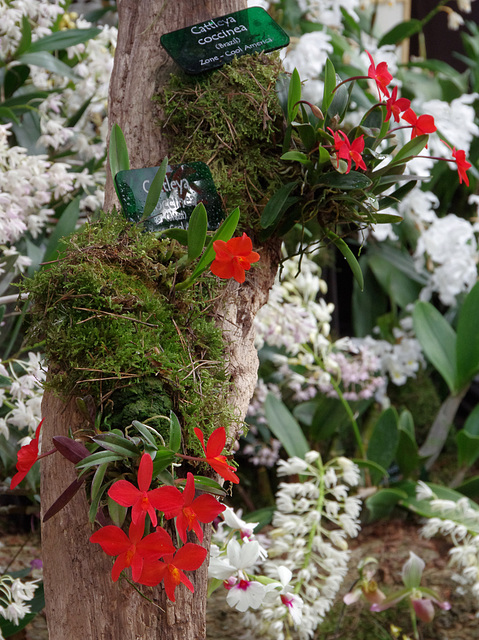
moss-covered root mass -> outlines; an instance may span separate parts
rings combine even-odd
[[[278,55],[260,55],[244,56],[218,70],[201,76],[171,76],[170,81],[157,99],[164,116],[162,131],[169,139],[169,157],[172,164],[202,160],[209,166],[226,211],[240,205],[242,216],[241,224],[250,230],[259,228],[259,219],[262,211],[269,199],[288,178],[281,174],[288,170],[280,159],[284,120],[282,111],[275,88],[280,74],[284,72]]]
[[[24,284],[32,300],[29,340],[44,341],[44,349],[50,368],[49,387],[62,395],[92,396],[106,426],[124,428],[133,420],[146,421],[155,416],[167,416],[172,408],[179,416],[188,440],[194,426],[199,426],[207,433],[219,426],[226,426],[231,419],[226,398],[229,386],[225,371],[223,338],[212,317],[212,301],[218,286],[213,278],[204,278],[202,284],[180,294],[173,291],[176,263],[182,252],[174,242],[144,233],[115,213],[105,215],[96,224],[89,224],[66,241],[65,253],[57,262],[42,270]],[[153,425],[168,430],[168,421],[157,418]]]

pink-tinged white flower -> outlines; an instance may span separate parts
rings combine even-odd
[[[246,578],[240,578],[233,586],[229,586],[230,583],[226,584],[225,585],[228,591],[226,598],[228,605],[244,613],[248,608],[257,609],[262,605],[266,592],[266,586],[254,580],[249,580]]]
[[[232,529],[240,531],[240,535],[242,539],[249,539],[255,534],[253,534],[255,527],[260,523],[256,522],[247,522],[241,519],[233,509],[229,507],[226,507],[223,513],[223,517],[226,525]]]
[[[279,578],[282,588],[279,595],[282,603],[287,609],[292,618],[295,625],[297,626],[301,623],[302,617],[302,611],[304,604],[302,598],[295,594],[288,591],[287,588],[290,584],[292,577],[292,573],[290,569],[283,565],[282,565],[277,568]]]

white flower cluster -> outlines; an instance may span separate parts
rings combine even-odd
[[[59,162],[51,163],[42,155],[28,155],[26,149],[17,146],[9,147],[10,125],[0,125],[0,245],[14,244],[28,231],[35,239],[48,221],[53,212],[49,205],[53,199],[58,199],[73,190],[73,175],[68,173],[68,165]],[[7,248],[3,245],[4,256]]]
[[[41,405],[43,394],[43,384],[46,378],[46,372],[43,367],[40,354],[30,352],[27,360],[15,360],[8,362],[8,368],[0,362],[0,375],[10,379],[11,383],[10,388],[0,388],[0,409],[2,413],[7,412],[0,419],[0,434],[8,440],[9,436],[9,425],[17,427],[21,431],[27,429],[27,433],[19,442],[20,447],[27,444],[32,440],[29,434],[33,434],[41,419]]]
[[[447,536],[454,546],[449,552],[451,560],[451,565],[460,568],[460,577],[459,582],[468,584],[478,603],[479,612],[479,507],[465,497],[455,501],[444,499],[438,499],[429,486],[419,480],[416,492],[417,500],[427,500],[430,506],[437,515],[428,519],[426,523],[421,530],[421,534],[428,539],[436,535]]]
[[[27,17],[31,26],[32,40],[34,42],[40,38],[50,34],[52,25],[58,17],[64,13],[63,2],[60,0],[51,0],[47,2],[43,0],[0,0],[0,54],[3,59],[6,59],[12,55],[17,48],[21,38],[22,18]]]
[[[420,233],[414,255],[417,272],[426,277],[426,284],[420,294],[421,299],[426,300],[430,299],[433,293],[437,293],[442,303],[448,306],[455,306],[459,294],[470,290],[477,280],[477,236],[479,226],[451,213],[440,219],[433,209],[439,204],[435,195],[416,188],[399,204],[399,213],[415,225]]]
[[[30,612],[30,605],[26,603],[33,599],[35,590],[38,586],[38,580],[23,582],[18,578],[14,578],[8,574],[0,575],[0,616],[16,625]],[[3,638],[3,636],[0,629],[0,638]]]
[[[316,629],[332,605],[347,571],[349,556],[347,537],[356,537],[360,530],[359,519],[361,504],[359,498],[348,496],[350,488],[358,483],[359,473],[357,466],[348,459],[341,457],[324,464],[317,452],[312,451],[307,454],[305,460],[293,457],[278,464],[278,475],[302,475],[304,482],[281,483],[276,498],[276,511],[273,520],[273,530],[269,532],[268,557],[257,570],[274,580],[288,569],[290,595],[272,601],[266,600],[260,610],[254,613],[247,611],[244,617],[244,623],[254,636],[283,640],[287,638],[302,640],[313,637]],[[298,609],[302,613],[298,624]]]

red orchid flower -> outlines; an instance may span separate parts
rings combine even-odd
[[[397,98],[398,87],[394,86],[391,97],[387,99],[386,104],[387,111],[385,120],[383,121],[385,122],[389,121],[392,115],[394,118],[395,122],[399,123],[400,118],[400,114],[410,108],[410,100],[405,98]]]
[[[436,129],[433,116],[425,114],[418,117],[414,111],[410,107],[403,113],[402,118],[412,126],[411,140],[417,136],[433,133]]]
[[[17,462],[16,464],[17,472],[13,477],[10,484],[10,489],[16,488],[19,483],[25,478],[27,474],[38,459],[39,437],[41,427],[44,420],[42,419],[37,427],[34,438],[30,443],[20,448],[17,455]]]
[[[245,282],[245,271],[249,270],[252,263],[259,261],[260,257],[258,253],[252,251],[252,241],[244,232],[242,237],[238,237],[232,238],[226,242],[219,240],[213,242],[213,246],[216,256],[210,267],[213,274],[221,278],[226,279],[234,278],[239,283]]]
[[[90,538],[90,542],[99,544],[105,553],[112,556],[118,556],[112,568],[112,578],[115,583],[123,570],[131,566],[133,580],[138,581],[144,566],[144,560],[155,561],[163,556],[174,552],[175,548],[168,533],[159,526],[154,532],[142,539],[144,531],[144,518],[138,524],[131,522],[128,536],[120,527],[109,525],[97,530]]]
[[[153,465],[153,461],[149,454],[145,452],[142,456],[138,471],[138,488],[131,483],[125,480],[119,480],[112,485],[108,492],[109,497],[118,504],[125,507],[132,507],[131,519],[136,524],[145,519],[147,512],[149,515],[153,526],[157,526],[157,517],[155,509],[159,509],[158,504],[159,489],[148,491],[152,481]]]
[[[329,131],[333,134],[334,139],[334,143],[337,159],[337,166],[339,166],[339,159],[344,159],[347,161],[348,165],[346,173],[349,173],[351,169],[351,164],[354,160],[356,169],[360,168],[366,170],[367,168],[361,155],[364,149],[364,135],[359,136],[351,144],[346,134],[340,130],[336,132],[332,131],[328,126]]]
[[[206,460],[211,467],[221,476],[225,479],[237,484],[240,480],[235,473],[235,468],[228,464],[225,456],[221,454],[224,448],[226,441],[226,435],[224,427],[218,427],[211,435],[205,448],[203,432],[198,428],[194,428],[194,431],[201,443],[204,451]]]
[[[370,53],[366,51],[371,63],[368,72],[368,77],[374,80],[376,83],[380,98],[382,92],[387,99],[390,95],[387,86],[392,80],[393,76],[389,73],[387,63],[385,62],[381,62],[376,66],[372,57]]]
[[[456,161],[459,178],[459,183],[462,184],[463,180],[467,187],[469,185],[469,179],[466,172],[472,165],[466,159],[464,150],[456,150],[455,147],[452,151],[453,157]]]
[[[203,531],[199,523],[208,523],[213,521],[226,507],[218,502],[213,496],[207,494],[203,494],[195,498],[195,481],[192,473],[187,473],[187,478],[186,485],[182,493],[176,487],[168,486],[160,487],[161,494],[160,498],[161,506],[158,508],[163,511],[166,519],[170,519],[176,517],[176,526],[181,540],[185,544],[187,535],[187,531],[194,530],[200,542],[203,540]]]
[[[148,586],[157,586],[163,579],[166,593],[171,602],[175,602],[175,589],[181,582],[192,592],[194,592],[194,586],[183,571],[193,571],[199,568],[203,563],[207,554],[207,550],[199,545],[191,543],[187,543],[174,554],[165,555],[162,561],[145,564],[138,583]]]

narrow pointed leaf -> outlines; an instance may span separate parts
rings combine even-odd
[[[297,114],[299,106],[297,103],[301,98],[301,82],[299,74],[296,68],[295,68],[291,76],[288,92],[288,122],[292,122],[295,118]]]
[[[46,522],[63,508],[74,496],[82,486],[85,478],[75,479],[65,490],[57,499],[47,511],[44,515],[43,522]]]
[[[59,248],[61,244],[61,239],[66,236],[71,234],[75,229],[80,213],[80,196],[76,196],[68,205],[63,212],[49,237],[47,246],[43,258],[43,262],[48,262],[58,258]]]
[[[141,453],[138,447],[132,442],[121,436],[111,433],[104,434],[99,434],[91,439],[103,448],[123,456],[131,457],[140,455]]]
[[[79,463],[77,463],[76,468],[81,470],[85,470],[89,468],[97,465],[116,461],[123,460],[125,456],[119,455],[109,451],[100,451],[96,452],[83,460]]]
[[[54,436],[52,439],[55,447],[60,454],[72,463],[76,464],[90,455],[90,451],[83,444],[65,436]]]
[[[59,75],[66,77],[75,81],[79,80],[79,77],[72,68],[57,58],[47,51],[40,51],[33,53],[27,53],[23,54],[18,58],[18,62],[28,65],[35,65]]]
[[[458,387],[461,388],[467,384],[476,374],[479,370],[479,335],[477,329],[477,321],[479,317],[479,283],[476,283],[467,296],[460,311],[457,329],[457,340],[456,344]]]
[[[268,394],[264,406],[269,429],[280,441],[289,456],[296,456],[303,458],[310,448],[299,424],[283,402],[271,394]]]
[[[173,411],[170,411],[170,432],[169,449],[174,452],[178,452],[181,446],[181,428],[180,424],[176,415]]]
[[[168,165],[168,158],[165,156],[160,166],[151,183],[146,199],[142,216],[140,222],[148,219],[155,209],[158,203],[163,187]]]
[[[108,496],[108,501],[107,503],[109,515],[114,524],[119,527],[122,527],[126,517],[127,512],[127,508],[120,505],[113,500]]]
[[[199,257],[204,248],[206,239],[208,222],[207,217],[207,213],[204,204],[201,202],[196,206],[191,215],[188,226],[187,235],[188,259],[191,261]]]
[[[325,73],[324,90],[322,106],[322,112],[326,115],[329,108],[334,97],[333,91],[336,85],[336,72],[333,64],[329,58],[327,58],[325,66]]]
[[[85,42],[99,34],[102,29],[95,27],[91,28],[85,29],[68,29],[56,32],[41,38],[33,43],[28,48],[28,52],[31,53],[42,51],[56,51]]]
[[[167,449],[161,449],[157,451],[154,461],[153,459],[153,477],[156,477],[177,459],[174,452]]]
[[[145,425],[137,421],[133,421],[132,424],[148,443],[150,445],[156,449],[158,448],[158,445],[154,435],[149,428]]]
[[[361,268],[356,258],[344,240],[330,230],[326,230],[326,235],[333,243],[343,255],[345,258],[361,291],[364,289],[364,279]]]
[[[284,206],[292,190],[297,186],[297,182],[290,182],[283,185],[280,188],[270,199],[266,205],[262,213],[260,223],[262,228],[265,229],[275,224],[279,219],[284,210]]]
[[[404,145],[397,153],[394,157],[389,166],[395,165],[405,161],[410,158],[419,154],[425,147],[428,141],[428,135],[421,135],[414,138]]]
[[[124,135],[119,125],[114,124],[111,129],[109,145],[109,162],[111,174],[114,179],[116,175],[119,171],[126,170],[130,168],[128,152]]]

